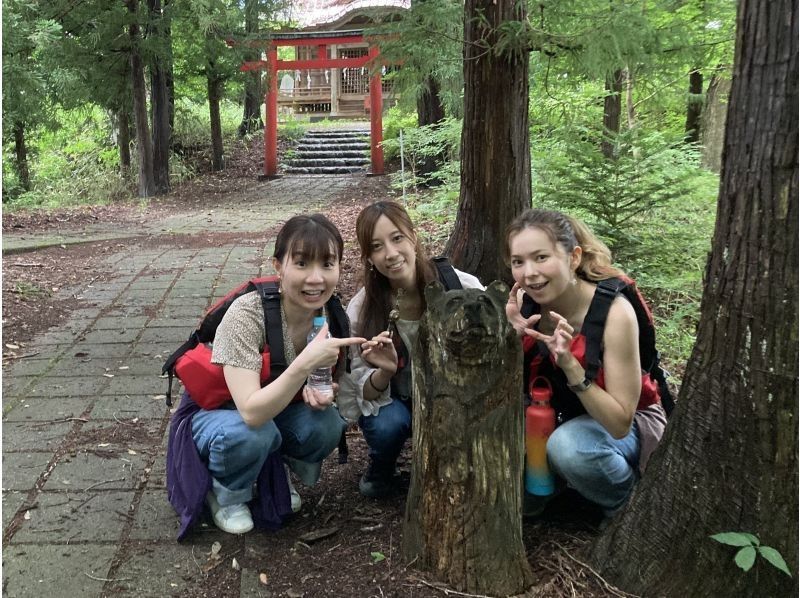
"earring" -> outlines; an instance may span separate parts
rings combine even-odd
[[[578,281],[576,276],[573,275],[573,276],[570,281],[570,284],[573,286],[577,285]]]

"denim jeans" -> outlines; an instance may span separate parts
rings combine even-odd
[[[621,439],[614,439],[598,422],[588,415],[582,415],[566,422],[557,428],[550,437],[547,444],[548,461],[554,473],[562,478],[583,496],[602,507],[606,515],[611,516],[623,506],[629,497],[636,482],[640,445],[637,427],[635,422],[627,435]]]
[[[345,425],[335,408],[330,407],[322,411],[314,411],[303,403],[291,403],[275,419],[255,428],[247,427],[237,409],[200,410],[192,417],[192,434],[200,456],[207,464],[212,478],[212,487],[220,505],[225,506],[247,502],[252,498],[253,486],[264,462],[269,454],[280,449],[287,462],[305,484],[311,485],[318,480],[321,469],[321,462],[337,445]]]
[[[369,448],[369,456],[375,462],[389,467],[394,465],[407,438],[411,437],[412,423],[411,411],[404,401],[394,399],[391,403],[380,408],[379,412],[373,416],[362,416],[357,420]]]

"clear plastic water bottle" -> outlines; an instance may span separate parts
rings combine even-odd
[[[309,375],[307,381],[307,386],[324,395],[332,397],[333,393],[332,378],[332,367],[321,367],[312,371]],[[310,344],[322,328],[326,323],[326,318],[323,316],[314,317],[312,328],[306,341]],[[330,333],[328,333],[327,337],[330,337]]]

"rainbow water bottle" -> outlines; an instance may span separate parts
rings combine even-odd
[[[540,496],[550,496],[554,491],[554,478],[548,467],[546,448],[547,442],[555,427],[555,412],[550,403],[552,396],[552,387],[546,378],[538,376],[531,382],[530,389],[531,404],[526,408],[526,436],[525,440],[526,450],[525,485],[526,491],[530,494]]]

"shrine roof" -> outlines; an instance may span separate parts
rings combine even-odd
[[[301,29],[316,28],[327,25],[343,22],[348,15],[359,12],[366,12],[383,9],[410,9],[410,0],[293,0],[291,13]]]

